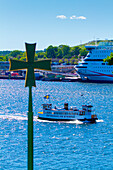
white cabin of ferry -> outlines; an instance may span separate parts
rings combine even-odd
[[[43,108],[43,111],[42,112],[38,112],[38,118],[41,119],[45,120],[60,121],[70,121],[79,120],[85,122],[89,122],[94,123],[97,119],[97,115],[92,113],[92,107],[94,106],[90,105],[82,105],[82,109],[80,110],[75,106],[70,107],[69,109],[68,104],[69,103],[64,103],[64,108],[57,108],[55,105],[55,108],[52,108],[52,104],[42,104]]]

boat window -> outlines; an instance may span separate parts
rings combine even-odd
[[[83,65],[87,65],[89,63],[82,63]]]
[[[103,59],[86,59],[83,61],[103,61]]]

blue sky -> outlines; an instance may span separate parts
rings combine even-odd
[[[94,1],[88,0],[0,0],[0,50],[14,50],[16,49],[21,50],[25,50],[24,42],[32,43],[37,42],[37,50],[44,49],[50,45],[57,46],[63,44],[71,46],[79,45],[81,43],[85,43],[92,40],[97,39],[113,39],[113,0],[92,0]]]

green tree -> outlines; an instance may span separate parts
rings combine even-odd
[[[59,50],[58,47],[54,46],[56,47],[53,47],[55,55],[55,58],[58,58],[58,54]]]
[[[46,58],[46,56],[45,52],[40,52],[35,55],[35,60],[42,59]]]
[[[59,64],[63,63],[63,60],[60,59],[59,62]]]
[[[109,65],[113,65],[113,53],[111,53],[110,56],[106,56],[108,57],[103,60],[104,62],[108,62]]]
[[[85,57],[87,55],[88,51],[87,52],[86,48],[82,48],[80,51],[80,56],[84,56]]]
[[[19,58],[20,60],[25,61],[26,61],[26,52],[23,52],[23,56],[22,54],[21,58]]]
[[[64,61],[66,64],[70,64],[69,63],[68,59],[64,59]]]
[[[14,58],[15,58],[20,55],[21,56],[24,54],[22,52],[18,50],[13,50],[15,51],[12,51],[9,55],[13,57]]]
[[[71,58],[71,54],[68,53],[67,55],[63,56],[63,58],[67,58],[67,59]]]
[[[78,59],[75,59],[74,61],[74,65],[75,63],[77,66],[78,62]]]
[[[53,47],[54,50],[57,54],[58,50],[58,47],[54,46],[56,47]]]
[[[46,57],[49,58],[56,58],[56,55],[54,47],[51,45],[46,49]]]
[[[60,45],[59,47],[62,51],[62,53],[63,57],[70,53],[70,47],[66,45]]]
[[[9,54],[5,55],[6,59],[7,62],[9,59],[9,55],[7,55]]]
[[[79,54],[81,49],[79,46],[75,46],[71,48],[71,54],[72,56],[76,56],[76,58]]]
[[[72,57],[69,61],[70,64],[73,64],[73,60]]]
[[[57,58],[62,58],[62,50],[59,48],[58,47]]]
[[[4,56],[0,56],[0,61],[6,61],[6,57]]]
[[[19,59],[22,61],[26,61],[26,57],[24,56]]]

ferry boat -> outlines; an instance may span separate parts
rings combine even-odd
[[[85,46],[86,48],[89,52],[85,58],[77,65],[75,67],[76,72],[79,74],[82,80],[100,81],[109,82],[113,82],[113,65],[108,65],[108,62],[104,62],[103,59],[105,59],[108,55],[109,57],[112,51],[113,53],[113,42],[100,42],[99,45],[89,45]]]
[[[64,103],[64,108],[56,108],[56,105],[55,108],[52,108],[52,104],[42,104],[43,108],[43,111],[42,112],[38,112],[38,119],[53,121],[73,121],[77,120],[81,121],[85,123],[95,123],[97,119],[98,119],[96,114],[92,114],[92,107],[94,106],[90,105],[82,105],[82,110],[77,109],[77,107],[75,106],[68,108],[68,103]]]

